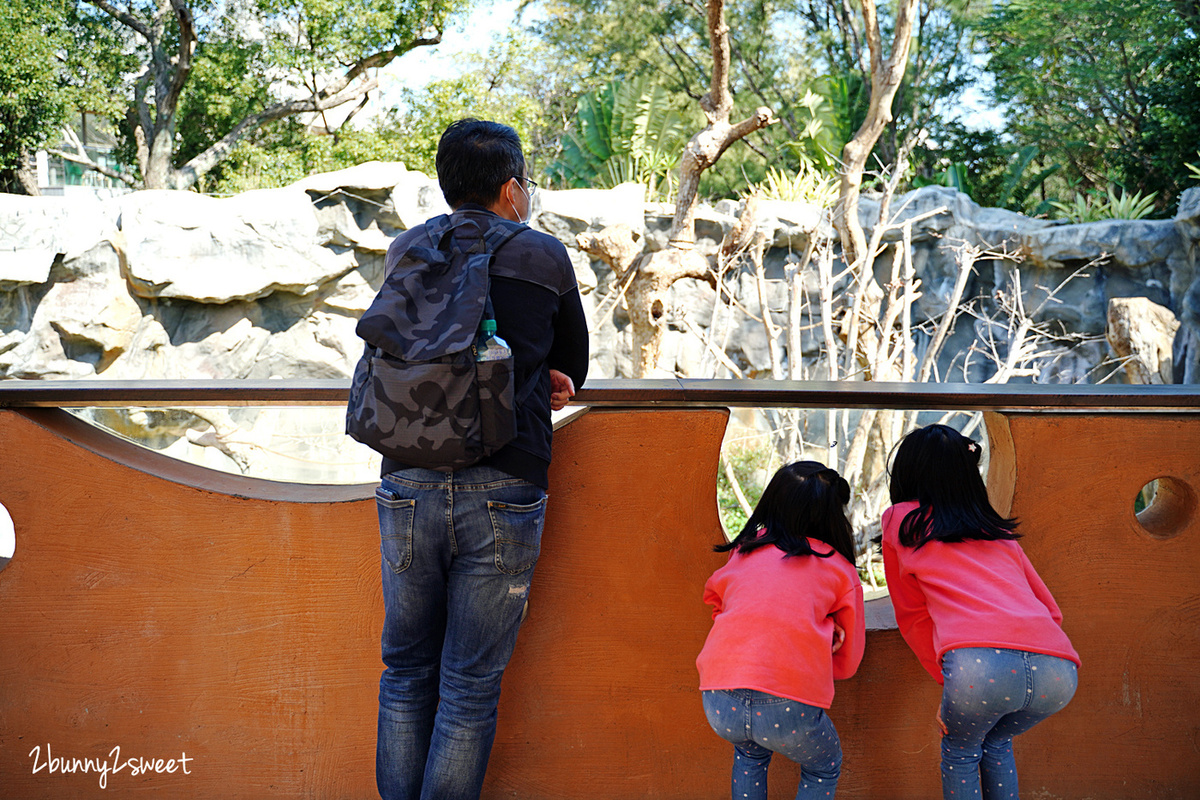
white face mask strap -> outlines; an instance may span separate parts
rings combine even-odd
[[[528,224],[532,211],[532,206],[531,197],[525,190],[523,186],[521,186],[521,192],[526,195],[527,201],[528,212],[524,217],[517,211],[510,195],[509,199],[510,205],[521,224]],[[519,179],[514,178],[518,183],[520,186]]]

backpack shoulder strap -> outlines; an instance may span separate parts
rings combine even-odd
[[[434,249],[440,249],[441,241],[446,234],[453,229],[454,224],[449,215],[440,215],[425,222],[426,232],[430,239],[431,245]]]
[[[503,219],[497,219],[492,222],[481,241],[484,247],[484,252],[493,255],[506,243],[520,233],[527,229],[526,225]],[[538,385],[542,367],[545,363],[544,359],[537,364],[525,382],[514,395],[514,408],[519,408]],[[489,292],[486,314],[492,317],[491,301]]]
[[[483,252],[494,254],[506,243],[518,234],[525,230],[528,226],[502,219],[494,220],[482,237],[481,241],[483,248]]]
[[[485,318],[495,318],[490,295],[490,268],[493,256],[506,243],[527,227],[525,225],[498,218],[496,218],[469,251],[475,264],[487,267],[488,279],[488,288],[485,306]]]

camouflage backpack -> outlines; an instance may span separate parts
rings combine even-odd
[[[482,319],[492,317],[489,293],[489,268],[494,252],[525,227],[499,218],[483,234],[475,220],[442,215],[425,223],[431,246],[410,245],[387,276],[377,296],[358,322],[356,332],[367,344],[354,373],[347,410],[346,433],[384,455],[408,466],[448,471],[469,466],[504,446],[516,436],[516,408],[537,382],[536,370],[520,393],[514,391],[513,359],[477,362],[475,345]],[[477,240],[467,251],[460,246],[459,238]]]

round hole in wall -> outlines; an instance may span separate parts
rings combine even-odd
[[[1173,538],[1182,532],[1196,513],[1197,503],[1196,494],[1186,482],[1169,476],[1160,476],[1145,485],[1134,500],[1134,507],[1138,522],[1147,534],[1158,539]]]
[[[4,569],[9,563],[15,552],[15,535],[14,526],[10,515],[4,506],[0,503],[0,570]]]

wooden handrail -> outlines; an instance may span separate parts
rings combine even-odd
[[[930,409],[1071,412],[1098,414],[1160,413],[1200,413],[1200,385],[1062,385],[783,381],[716,379],[679,379],[625,379],[593,380],[578,392],[574,404],[600,407],[671,408],[726,407],[876,408],[915,410]],[[336,406],[346,403],[348,380],[310,379],[306,380],[155,380],[133,381],[75,380],[0,380],[0,407],[25,407]]]

